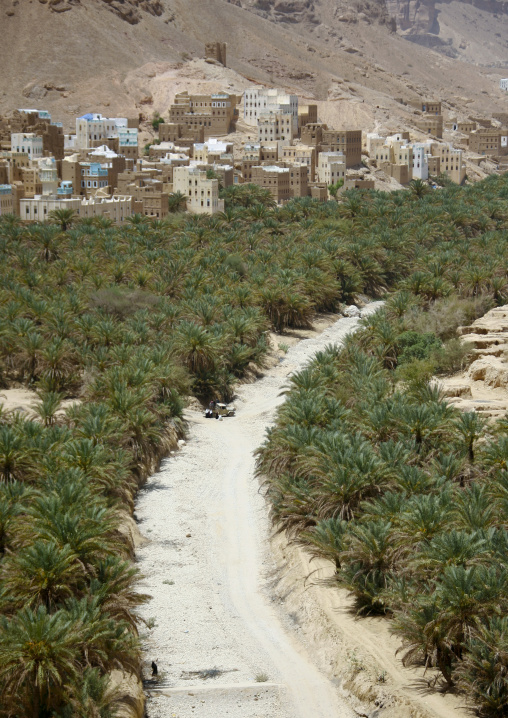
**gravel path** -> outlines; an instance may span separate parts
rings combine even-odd
[[[342,318],[317,337],[301,341],[289,350],[283,361],[255,383],[239,387],[236,417],[222,421],[206,420],[197,412],[188,412],[190,427],[188,443],[180,451],[164,461],[160,471],[152,477],[137,498],[136,517],[148,542],[137,550],[137,560],[145,578],[141,588],[153,597],[141,611],[152,627],[144,637],[144,674],[149,677],[151,660],[156,660],[159,668],[158,686],[148,689],[148,718],[178,717],[230,718],[349,718],[353,715],[330,680],[315,667],[289,616],[285,615],[271,594],[269,584],[273,564],[268,549],[269,526],[266,507],[254,475],[254,450],[262,443],[266,428],[273,423],[275,410],[284,399],[279,395],[290,374],[302,368],[318,350],[340,341],[357,326],[357,318]],[[375,302],[363,311],[364,316],[381,305]],[[218,675],[201,673],[218,670]]]

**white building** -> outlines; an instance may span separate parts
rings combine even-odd
[[[196,214],[207,214],[212,215],[216,213],[224,211],[224,201],[219,199],[219,184],[217,179],[207,179],[207,172],[196,167],[180,166],[173,169],[173,193],[179,192],[183,194],[187,197],[187,210]]]
[[[500,79],[500,84],[499,82],[500,88],[500,89],[505,91],[508,92],[508,78],[504,78],[506,79]]]
[[[291,114],[293,118],[293,130],[295,135],[298,131],[298,96],[289,94],[283,90],[276,88],[255,87],[246,89],[244,93],[244,119],[247,125],[256,126],[260,115],[267,112],[287,114]]]
[[[92,141],[103,140],[109,137],[119,137],[119,129],[126,129],[128,125],[128,118],[106,118],[98,113],[88,113],[76,119],[76,148],[81,149],[86,149],[92,147]]]
[[[413,178],[423,180],[427,180],[429,175],[428,158],[428,149],[425,144],[413,144],[412,148],[413,150]]]
[[[39,178],[42,184],[42,195],[49,195],[56,194],[59,185],[56,161],[53,157],[44,157],[39,160]]]
[[[317,171],[317,181],[320,183],[326,183],[326,185],[335,184],[340,180],[345,180],[346,164],[345,155],[341,152],[319,152]]]
[[[11,133],[11,152],[22,153],[27,154],[30,160],[37,160],[43,157],[43,139],[35,134],[33,133]]]
[[[86,218],[102,216],[112,220],[115,224],[120,224],[132,215],[132,196],[95,197],[88,198],[76,197],[67,197],[59,195],[36,195],[33,199],[20,199],[20,216],[23,221],[34,221],[43,222],[47,220],[51,211],[61,209],[70,209],[75,211],[79,218]]]

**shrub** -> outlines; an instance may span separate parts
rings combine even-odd
[[[399,365],[407,364],[415,359],[421,360],[425,360],[429,358],[433,352],[440,349],[442,345],[441,341],[432,333],[421,334],[415,331],[405,331],[397,339],[397,345],[399,350],[398,359]]]

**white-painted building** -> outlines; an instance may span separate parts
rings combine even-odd
[[[335,184],[340,180],[344,180],[346,172],[346,160],[345,155],[341,152],[321,152],[318,157],[317,176],[317,181],[320,183],[326,183],[326,185]]]
[[[427,180],[429,175],[428,158],[428,147],[424,144],[418,144],[414,143],[412,147],[413,151],[413,178],[423,180]]]
[[[56,194],[59,185],[56,161],[53,157],[43,157],[38,161],[39,169],[39,178],[42,185],[42,195],[49,195]]]
[[[295,136],[298,131],[298,96],[289,94],[282,89],[274,88],[253,87],[245,90],[244,95],[244,119],[246,123],[251,126],[256,126],[260,115],[269,112],[287,114],[291,114],[293,118],[293,129]]]
[[[173,193],[179,192],[183,194],[187,197],[187,210],[196,214],[207,214],[212,215],[224,211],[224,201],[219,199],[219,183],[217,179],[208,179],[206,171],[196,167],[183,166],[179,167],[175,167],[173,171]]]
[[[67,197],[56,194],[54,195],[36,195],[33,199],[20,199],[20,216],[23,221],[33,221],[42,222],[47,221],[51,211],[61,209],[73,209],[80,218],[103,217],[111,219],[116,224],[120,224],[132,215],[132,196],[93,197],[89,198],[79,197]]]
[[[43,157],[43,138],[33,133],[11,133],[11,151],[14,152],[27,154],[30,160],[37,160]]]
[[[508,78],[504,78],[506,79],[500,79],[500,89],[504,91],[508,92]]]
[[[128,124],[127,118],[108,118],[104,117],[99,113],[88,113],[76,119],[76,148],[81,149],[86,149],[92,147],[92,141],[103,140],[109,137],[119,137],[119,131],[127,128]]]

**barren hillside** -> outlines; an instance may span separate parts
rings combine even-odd
[[[390,129],[407,116],[407,109],[392,99],[398,97],[414,98],[425,94],[449,99],[447,110],[468,115],[508,107],[508,99],[498,90],[498,80],[508,72],[508,3],[480,0],[473,3],[390,0],[155,0],[0,0],[1,35],[0,56],[4,78],[0,90],[0,113],[27,106],[44,107],[71,126],[75,114],[94,109],[111,115],[165,112],[173,94],[188,82],[197,90],[202,84],[241,90],[248,80],[287,87],[311,99],[331,102],[322,108],[322,116],[330,122],[359,122],[364,129],[377,127]],[[203,56],[204,42],[217,39],[228,42],[228,70],[189,61]]]

